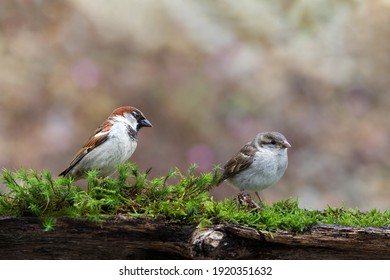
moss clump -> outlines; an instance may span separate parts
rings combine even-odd
[[[68,178],[60,178],[56,180],[52,179],[50,172],[44,171],[39,174],[32,170],[27,171],[23,169],[16,172],[11,172],[5,169],[1,176],[9,189],[9,193],[0,194],[0,215],[23,216],[36,216],[41,217],[55,215],[53,216],[68,215],[73,211],[74,203],[74,196],[82,190],[74,186],[72,180]]]
[[[170,171],[166,176],[149,179],[149,171],[140,172],[135,165],[127,163],[118,167],[118,178],[108,178],[100,179],[96,171],[90,171],[87,177],[88,187],[87,191],[82,190],[74,185],[71,178],[63,178],[53,179],[49,171],[38,173],[32,170],[20,170],[15,172],[3,171],[2,177],[9,189],[8,193],[0,194],[0,215],[17,216],[36,216],[42,218],[45,230],[52,230],[55,226],[56,217],[67,216],[80,218],[85,217],[99,222],[108,217],[120,214],[124,214],[130,217],[149,217],[171,222],[186,224],[199,223],[199,227],[219,223],[229,223],[245,225],[262,230],[274,231],[282,229],[296,232],[300,232],[315,224],[324,223],[360,227],[374,226],[378,227],[390,225],[390,209],[383,212],[374,209],[365,213],[359,210],[342,208],[329,208],[323,211],[315,210],[311,211],[299,208],[296,200],[289,199],[271,204],[265,204],[262,211],[250,210],[243,206],[238,205],[233,198],[222,201],[216,201],[207,193],[220,179],[220,171],[218,166],[212,172],[195,175],[196,166],[192,166],[184,175],[177,169]]]

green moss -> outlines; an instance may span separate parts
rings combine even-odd
[[[124,214],[130,217],[142,217],[157,218],[164,221],[186,224],[197,224],[202,227],[218,223],[229,223],[249,226],[261,230],[275,231],[282,230],[301,232],[315,224],[337,224],[358,227],[375,227],[388,226],[390,222],[390,209],[383,212],[376,209],[365,212],[356,209],[338,208],[329,208],[323,211],[301,209],[298,205],[298,201],[290,199],[279,201],[270,205],[265,204],[262,212],[256,209],[250,210],[244,206],[238,205],[234,198],[217,201],[207,192],[220,180],[220,171],[218,166],[212,172],[195,175],[196,167],[192,166],[184,175],[177,169],[170,171],[165,177],[149,178],[149,170],[145,172],[140,172],[135,165],[128,163],[118,167],[118,178],[108,178],[100,179],[96,171],[90,171],[87,176],[88,190],[84,191],[74,185],[73,179],[63,178],[53,179],[49,171],[38,173],[32,170],[20,170],[13,173],[5,169],[1,175],[9,191],[0,195],[0,215],[11,216],[32,216],[41,217],[44,229],[48,231],[55,228],[56,217],[65,216],[80,218],[87,218],[99,222],[108,217],[120,214]]]

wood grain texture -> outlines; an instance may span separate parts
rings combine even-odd
[[[0,259],[7,259],[390,259],[390,228],[356,228],[333,225],[318,225],[300,234],[284,231],[280,231],[271,234],[264,231],[258,231],[252,228],[237,225],[221,224],[197,230],[196,225],[183,225],[147,219],[131,219],[124,217],[116,217],[99,224],[83,219],[65,218],[58,218],[55,230],[45,233],[40,219],[32,217],[15,218],[11,217],[0,217]]]

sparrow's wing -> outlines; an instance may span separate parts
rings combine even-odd
[[[252,163],[256,152],[256,148],[250,143],[249,143],[245,145],[244,145],[239,152],[234,155],[224,166],[224,171],[223,175],[222,180],[224,180],[244,170],[249,167]]]
[[[112,127],[112,123],[108,121],[105,121],[100,127],[96,129],[93,135],[89,138],[87,142],[78,152],[74,158],[71,162],[69,167],[58,175],[61,176],[66,176],[70,170],[74,168],[74,166],[78,163],[91,151],[103,143],[108,139],[109,132],[111,127]]]

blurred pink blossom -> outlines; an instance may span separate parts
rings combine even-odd
[[[86,58],[79,61],[72,67],[71,71],[72,79],[75,84],[83,89],[91,89],[97,86],[99,82],[100,76],[100,70],[98,65],[93,61],[87,58]]]
[[[213,151],[208,145],[204,144],[196,144],[190,148],[187,154],[187,157],[189,164],[195,164],[199,167],[198,168],[197,170],[203,172],[207,172],[211,170],[215,162],[215,156]]]

